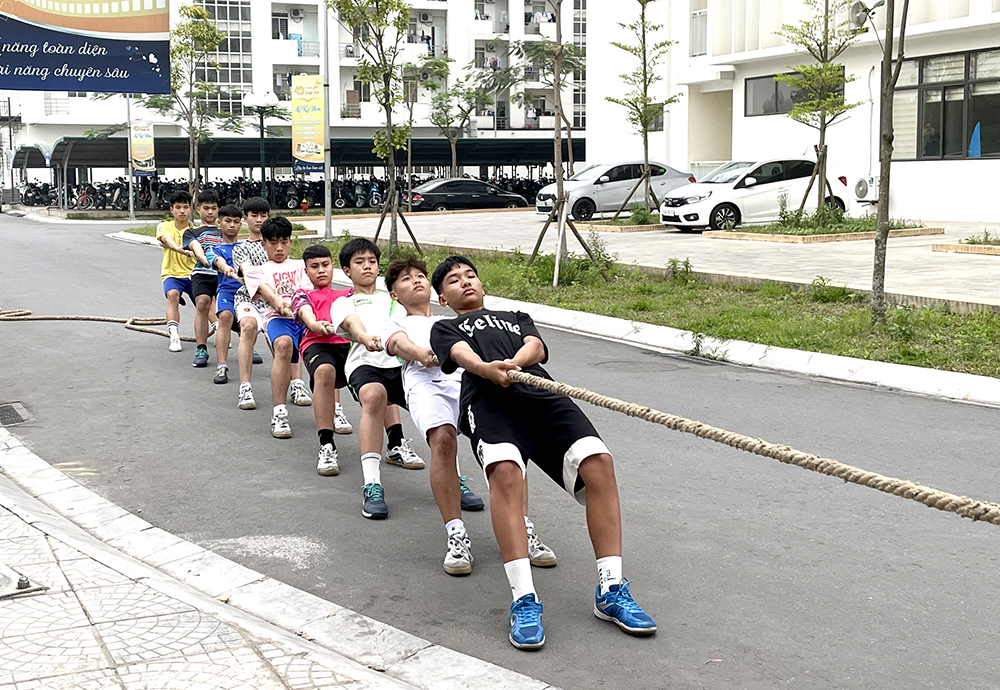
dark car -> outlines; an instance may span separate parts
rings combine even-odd
[[[433,210],[437,211],[461,209],[519,208],[528,206],[527,200],[523,196],[502,190],[483,181],[467,178],[449,178],[430,181],[414,188],[412,195],[412,205],[414,210]]]

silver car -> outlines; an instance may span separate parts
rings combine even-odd
[[[577,173],[564,182],[571,215],[577,221],[590,220],[596,214],[617,211],[642,175],[643,161],[629,161],[620,163],[591,165]],[[651,161],[651,189],[658,201],[663,199],[664,195],[671,190],[696,181],[691,173],[681,172],[662,164]],[[536,212],[547,214],[551,212],[556,192],[555,183],[542,188],[536,196]],[[642,202],[643,192],[641,186],[632,197],[629,204]]]

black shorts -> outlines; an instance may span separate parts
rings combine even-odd
[[[381,368],[368,365],[362,365],[353,371],[349,378],[348,387],[355,400],[359,402],[359,392],[364,385],[372,383],[381,383],[387,393],[388,404],[394,404],[406,409],[406,398],[402,382],[401,367]]]
[[[310,375],[310,388],[314,390],[316,370],[323,364],[332,365],[336,372],[335,388],[343,388],[347,383],[344,367],[350,347],[350,343],[314,343],[305,349],[300,358]]]
[[[527,461],[531,461],[581,503],[585,503],[585,488],[578,472],[580,464],[586,458],[599,453],[610,453],[592,423],[574,402],[567,397],[535,398],[524,396],[515,407],[506,402],[502,406],[493,400],[479,396],[461,410],[460,431],[470,438],[474,455],[485,472],[489,465],[503,461],[514,461],[525,471]]]
[[[214,274],[192,273],[190,277],[193,296],[197,301],[198,296],[205,295],[214,298],[217,292],[218,276]]]

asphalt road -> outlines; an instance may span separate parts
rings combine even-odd
[[[166,341],[109,324],[54,322],[0,324],[0,401],[23,400],[39,422],[11,428],[34,451],[102,495],[155,524],[276,578],[441,644],[567,688],[808,688],[867,689],[996,687],[999,683],[996,529],[598,409],[588,409],[616,456],[625,522],[625,569],[637,598],[658,620],[659,633],[651,639],[633,639],[591,615],[595,568],[581,508],[532,470],[532,514],[542,537],[559,554],[558,568],[534,573],[544,606],[548,645],[538,653],[517,652],[506,641],[507,586],[486,513],[466,515],[476,558],[474,575],[459,580],[443,574],[444,533],[429,490],[427,472],[383,468],[391,519],[377,524],[361,518],[357,435],[338,437],[343,469],[338,478],[315,474],[316,441],[311,409],[291,407],[292,440],[270,438],[266,364],[253,372],[259,408],[251,412],[236,409],[237,384],[212,385],[213,368],[192,369],[193,347],[169,354]],[[997,410],[762,372],[684,357],[664,356],[609,342],[543,329],[553,357],[549,368],[554,377],[626,399],[960,494],[999,499]],[[158,250],[106,240],[107,226],[41,225],[5,216],[0,217],[0,309],[27,308],[36,314],[161,315]],[[477,491],[485,488],[465,443],[460,458]],[[182,309],[182,332],[191,332],[192,308]],[[347,413],[356,424],[359,410],[351,400]]]

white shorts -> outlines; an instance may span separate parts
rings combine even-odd
[[[264,331],[264,320],[262,311],[251,301],[244,301],[235,306],[236,324],[246,318],[254,318],[257,323],[257,332],[260,333]]]
[[[428,431],[443,425],[450,425],[457,430],[459,415],[459,400],[462,381],[455,379],[445,379],[440,381],[420,381],[409,388],[406,392],[407,407],[411,418],[426,441]]]

